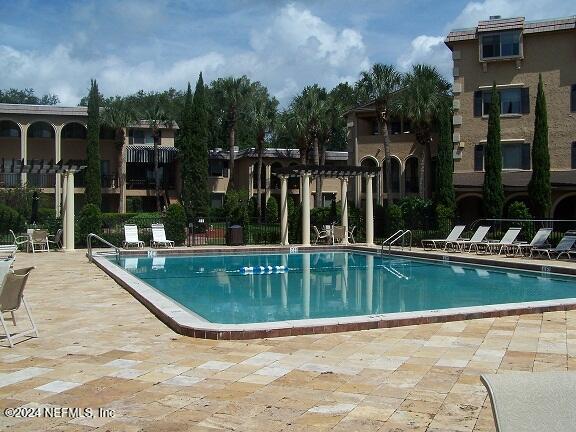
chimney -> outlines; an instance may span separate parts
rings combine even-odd
[[[489,17],[489,20],[496,20],[501,19],[501,16],[499,15],[493,15]]]

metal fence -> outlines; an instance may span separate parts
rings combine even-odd
[[[198,218],[190,224],[187,229],[187,245],[190,246],[240,244],[253,245],[280,244],[280,224],[275,221],[259,221],[255,218],[249,219],[241,225],[234,223],[226,218],[220,217],[206,217],[204,218]],[[233,238],[232,234],[232,230],[241,232],[239,242],[237,238]]]

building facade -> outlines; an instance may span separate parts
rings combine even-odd
[[[534,130],[534,114],[539,74],[542,75],[547,105],[552,194],[552,208],[550,216],[559,219],[576,219],[576,17],[533,22],[526,21],[522,18],[508,18],[493,17],[489,20],[480,21],[476,27],[451,31],[445,41],[452,53],[454,82],[453,89],[454,94],[453,105],[454,180],[460,217],[468,221],[482,216],[482,188],[484,173],[484,157],[491,90],[494,82],[501,98],[501,138],[503,161],[503,183],[507,204],[518,200],[528,203],[527,186],[531,176],[531,147]]]

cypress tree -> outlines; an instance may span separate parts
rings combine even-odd
[[[546,103],[541,73],[539,79],[535,111],[534,134],[532,149],[532,175],[528,187],[529,195],[532,203],[534,215],[538,218],[548,217],[551,206],[550,165],[550,160],[548,146],[548,136],[547,113]]]
[[[439,133],[438,156],[436,175],[436,179],[437,193],[436,198],[437,204],[441,205],[451,210],[455,209],[455,196],[453,184],[453,147],[452,138],[451,115],[450,109],[446,103],[442,109],[439,116]]]
[[[182,199],[188,217],[190,218],[196,215],[200,215],[206,212],[209,204],[208,177],[207,127],[208,122],[205,89],[201,72],[192,98],[190,83],[188,87],[181,122],[180,156],[182,164]]]
[[[501,135],[500,126],[500,98],[494,82],[492,90],[488,123],[487,142],[485,148],[485,155],[484,159],[485,171],[483,189],[483,200],[486,216],[490,218],[501,218],[504,204],[504,194],[501,175],[502,169]]]
[[[91,86],[88,98],[88,103],[87,112],[88,116],[87,125],[87,166],[85,174],[85,192],[86,204],[92,204],[100,209],[102,204],[101,185],[100,147],[99,144],[100,124],[99,97],[98,86],[96,80],[91,80]]]

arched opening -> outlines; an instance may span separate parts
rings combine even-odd
[[[482,197],[478,195],[467,195],[457,200],[457,220],[461,223],[469,224],[475,220],[484,217]]]
[[[378,164],[376,160],[369,156],[364,158],[361,162],[361,166],[364,167],[374,168],[378,167]],[[372,189],[373,195],[375,198],[378,190],[378,183],[376,178],[375,177],[372,183]],[[364,193],[366,192],[366,181],[362,178],[361,185],[361,192]]]
[[[53,125],[44,121],[37,121],[29,126],[27,132],[27,161],[35,160],[56,161],[55,138],[55,129]],[[43,188],[51,188],[55,187],[55,174],[42,174],[32,173],[27,176],[27,183],[31,186]]]
[[[419,193],[419,184],[418,171],[419,171],[418,164],[419,166],[418,157],[412,156],[406,160],[405,165],[405,192],[408,194],[415,194]]]
[[[557,201],[553,208],[553,219],[560,220],[576,220],[576,194],[572,194],[561,198]],[[558,231],[565,231],[569,229],[574,229],[575,224],[568,222],[555,222],[554,225],[554,229]]]
[[[270,186],[272,190],[276,190],[280,189],[281,185],[279,176],[273,175],[271,177],[271,181]],[[271,166],[271,171],[273,172],[277,169],[282,167],[282,163],[276,161],[276,162],[272,163]]]
[[[20,127],[16,122],[9,120],[0,120],[0,150],[3,158],[8,159],[22,159],[21,146],[21,131]],[[20,174],[0,174],[0,187],[15,187],[20,185]]]
[[[391,189],[391,193],[396,194],[400,193],[401,169],[401,164],[399,159],[395,157],[390,157],[391,171],[391,182],[392,184]],[[388,193],[388,187],[386,183],[385,162],[383,159],[382,164],[382,172],[384,189],[383,190],[384,193]]]
[[[288,180],[288,189],[299,189],[300,185],[300,181],[299,177],[289,177]],[[295,162],[291,162],[289,165],[290,167],[292,166],[296,166],[299,164]]]

